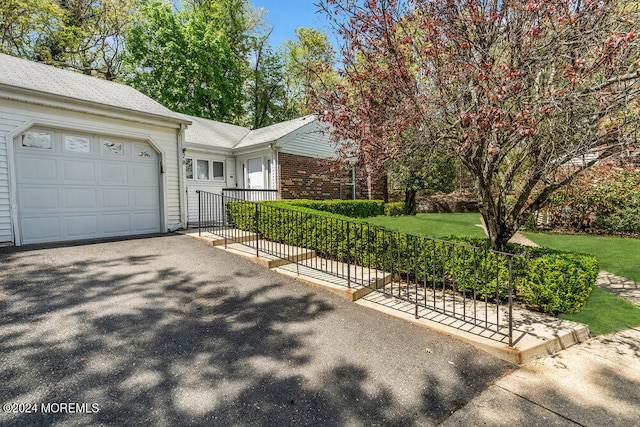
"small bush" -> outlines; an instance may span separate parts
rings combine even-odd
[[[538,307],[544,312],[555,314],[562,313],[576,313],[584,307],[593,288],[599,269],[598,261],[593,256],[565,253],[548,253],[529,261],[528,266],[520,280],[520,290],[523,301],[527,304]]]
[[[384,204],[384,216],[399,216],[408,214],[408,210],[407,206],[405,202],[393,202]]]
[[[640,180],[640,172],[629,169],[615,168],[605,164],[593,167],[583,172],[570,184],[552,194],[546,207],[550,222],[549,226],[555,228],[613,234],[635,234],[640,233]]]

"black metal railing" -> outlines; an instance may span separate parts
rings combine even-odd
[[[446,241],[387,229],[360,222],[287,209],[200,191],[199,196],[199,230],[212,233],[225,239],[225,243],[239,243],[256,255],[288,260],[295,264],[297,270],[307,268],[335,278],[346,287],[367,287],[410,304],[416,317],[421,317],[420,311],[445,315],[450,326],[463,328],[491,338],[507,337],[509,345],[513,345],[513,323],[512,314],[515,277],[522,271],[519,257],[463,243]]]
[[[222,191],[222,195],[228,197],[239,200],[252,201],[260,201],[275,200],[279,199],[278,190],[254,189],[228,188],[224,188]]]

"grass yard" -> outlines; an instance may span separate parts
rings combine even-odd
[[[481,224],[481,218],[479,213],[433,213],[431,214],[418,214],[414,216],[405,216],[395,217],[381,216],[365,219],[368,223],[403,232],[438,238],[454,235],[459,235],[477,237],[486,237],[485,233],[477,224]]]
[[[581,323],[587,324],[592,334],[597,335],[608,334],[613,332],[630,328],[640,326],[640,310],[634,304],[619,296],[615,295],[595,286],[591,294],[588,299],[586,306],[579,312],[575,314],[562,314],[558,317],[565,319]]]
[[[555,249],[586,253],[596,256],[600,263],[600,268],[615,274],[635,281],[640,283],[640,239],[626,238],[607,236],[581,235],[572,235],[548,233],[540,233],[524,232],[527,237],[539,245]]]

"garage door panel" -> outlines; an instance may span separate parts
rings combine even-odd
[[[118,188],[113,188],[111,189],[104,189],[101,191],[102,197],[102,205],[105,209],[122,208],[126,208],[131,205],[130,196],[130,190],[126,189]]]
[[[129,179],[128,176],[128,165],[125,163],[119,163],[103,162],[101,165],[101,180],[103,184],[128,184]]]
[[[53,181],[57,180],[57,162],[55,158],[36,158],[30,156],[19,158],[16,166],[21,173],[18,177],[18,182],[32,182],[35,180],[48,180]]]
[[[137,232],[153,232],[158,230],[150,225],[159,222],[159,214],[156,212],[148,212],[146,213],[132,213],[132,223],[133,229]]]
[[[123,214],[107,214],[103,215],[103,230],[105,234],[114,235],[118,235],[125,234],[129,233],[131,229],[130,214],[125,213]]]
[[[53,150],[30,150],[16,149],[18,211],[23,244],[155,232],[161,231],[159,162],[151,147],[144,143],[118,142],[118,155],[107,155],[113,153],[65,151],[62,145],[66,139],[57,131],[51,131],[55,136]],[[151,156],[136,156],[132,154],[150,152]],[[93,135],[94,140],[101,137]]]
[[[157,163],[152,163],[150,164],[137,164],[133,166],[133,170],[134,184],[137,186],[148,186],[152,187],[157,185],[158,180]]]
[[[26,214],[36,212],[41,212],[45,210],[55,210],[59,209],[59,200],[60,200],[58,188],[53,186],[39,187],[23,185],[19,195],[19,201],[22,212]]]
[[[61,240],[60,220],[58,216],[49,216],[47,217],[31,217],[22,219],[22,235],[24,243],[32,243]]]
[[[83,188],[65,187],[63,190],[64,209],[72,209],[95,210],[98,208],[97,203],[97,189],[93,188]]]
[[[149,190],[133,190],[133,201],[132,203],[135,208],[149,210],[154,208],[159,205],[159,196],[158,192]]]
[[[67,234],[72,238],[77,239],[93,237],[97,237],[99,235],[98,228],[98,215],[86,215],[84,216],[69,216],[65,217],[67,229]]]
[[[92,159],[80,161],[72,160],[63,160],[63,167],[64,179],[68,181],[81,181],[84,185],[94,183],[96,179],[95,170],[95,165]]]

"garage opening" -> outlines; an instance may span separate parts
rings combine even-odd
[[[15,139],[18,216],[22,244],[38,243],[161,232],[161,217],[159,156],[147,142],[97,135],[42,128],[32,128]]]

